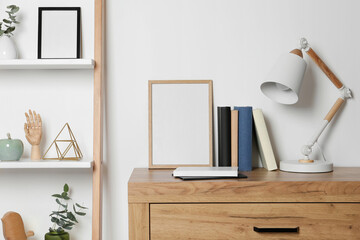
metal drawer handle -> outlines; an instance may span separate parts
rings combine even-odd
[[[287,233],[298,233],[300,228],[299,227],[289,228],[265,228],[255,227],[254,225],[253,230],[256,232],[263,233],[267,233],[272,232],[277,233],[281,232],[282,234],[282,232]]]

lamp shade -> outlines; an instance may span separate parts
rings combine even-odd
[[[298,100],[301,87],[306,68],[306,63],[303,58],[295,54],[291,53],[288,53],[281,56],[269,74],[266,79],[261,85],[261,89],[262,93],[274,101],[284,104],[295,104]]]

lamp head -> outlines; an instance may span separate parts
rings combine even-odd
[[[306,63],[303,58],[302,51],[298,49],[295,49],[289,53],[282,55],[263,83],[261,85],[261,89],[262,93],[274,101],[284,104],[295,104],[298,100],[301,87],[306,68]]]

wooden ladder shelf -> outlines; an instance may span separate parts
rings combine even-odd
[[[101,173],[102,165],[102,110],[103,64],[103,52],[104,36],[103,32],[105,3],[105,0],[95,0],[94,10],[95,9],[95,24],[94,57],[95,62],[94,75],[94,122],[93,120],[94,130],[93,134],[94,138],[93,147],[93,158],[94,162],[93,169],[93,197],[92,220],[92,240],[102,240],[102,171]]]

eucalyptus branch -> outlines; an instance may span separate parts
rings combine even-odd
[[[4,18],[0,24],[0,37],[4,36],[4,35],[9,37],[13,36],[13,33],[15,30],[16,29],[15,24],[19,24],[20,22],[16,20],[16,13],[18,13],[20,9],[18,6],[14,5],[9,5],[11,6],[7,6],[8,11],[7,9],[6,13],[8,14],[8,18]]]
[[[52,197],[56,198],[55,201],[58,205],[58,209],[57,211],[53,211],[49,216],[51,217],[51,221],[53,224],[53,226],[49,228],[50,233],[51,232],[61,232],[65,230],[71,230],[75,225],[78,221],[75,215],[80,216],[84,216],[87,214],[86,213],[82,211],[87,209],[88,208],[82,206],[77,203],[73,204],[73,211],[69,209],[69,205],[67,201],[71,200],[70,196],[69,195],[69,187],[66,183],[63,188],[63,192],[60,194],[53,194]]]

